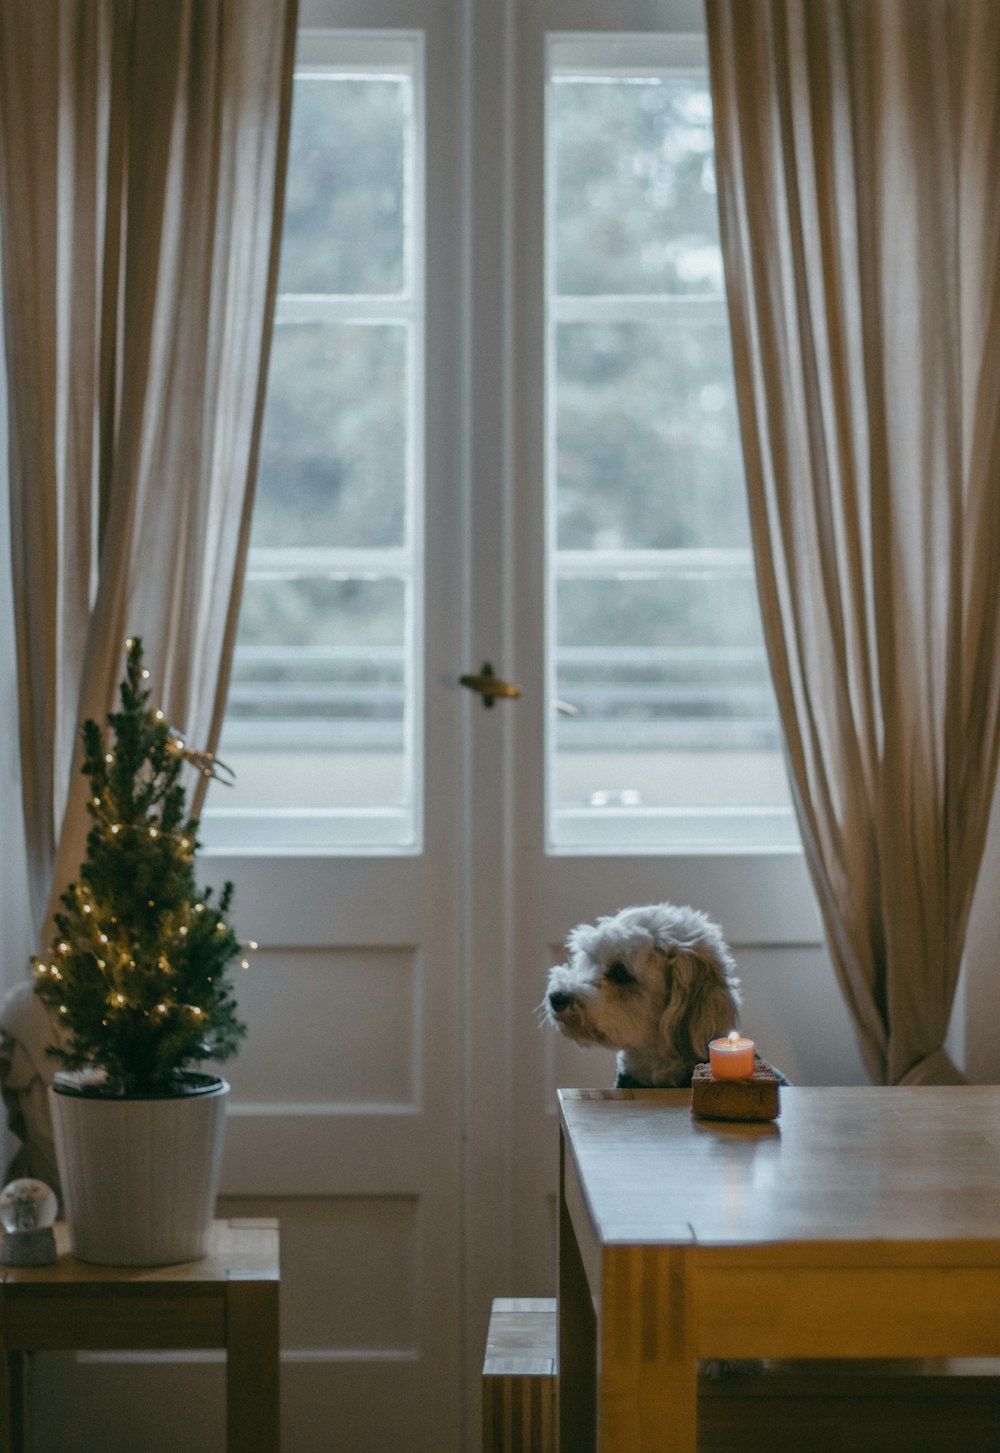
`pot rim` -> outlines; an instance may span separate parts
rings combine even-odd
[[[103,1070],[57,1071],[50,1086],[52,1093],[71,1098],[118,1103],[140,1101],[184,1100],[228,1092],[231,1088],[228,1082],[220,1075],[194,1071],[182,1071],[178,1077],[183,1083],[182,1087],[174,1091],[123,1093],[109,1093],[105,1087]]]

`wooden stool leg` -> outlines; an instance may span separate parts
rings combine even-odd
[[[280,1439],[278,1283],[234,1278],[227,1282],[227,1453],[279,1453]]]

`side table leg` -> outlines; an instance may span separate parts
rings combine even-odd
[[[242,1280],[235,1276],[227,1282],[226,1298],[227,1346],[226,1394],[227,1398],[227,1453],[280,1453],[279,1285],[276,1281]]]
[[[26,1441],[26,1431],[27,1401],[26,1396],[27,1354],[19,1351],[10,1351],[0,1355],[0,1453],[23,1453]]]

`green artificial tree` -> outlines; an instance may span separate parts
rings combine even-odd
[[[179,779],[186,759],[194,758],[210,773],[209,759],[187,751],[183,739],[167,723],[161,710],[152,710],[140,639],[128,641],[126,673],[120,687],[120,711],[108,714],[109,739],[92,719],[83,725],[84,773],[89,782],[88,810],[93,821],[78,879],[63,893],[55,920],[57,935],[47,956],[34,959],[36,992],[58,1017],[61,1041],[52,1051],[69,1071],[97,1067],[105,1072],[104,1091],[109,1094],[160,1095],[183,1092],[185,1067],[204,1060],[223,1061],[235,1052],[244,1032],[226,970],[244,950],[226,920],[233,889],[227,882],[216,907],[210,890],[198,891],[194,875],[198,820],[185,817],[185,790]]]

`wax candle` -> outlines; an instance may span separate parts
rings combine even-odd
[[[734,1030],[725,1038],[712,1041],[709,1046],[710,1063],[713,1077],[717,1079],[744,1079],[753,1075],[755,1063],[755,1043]]]

